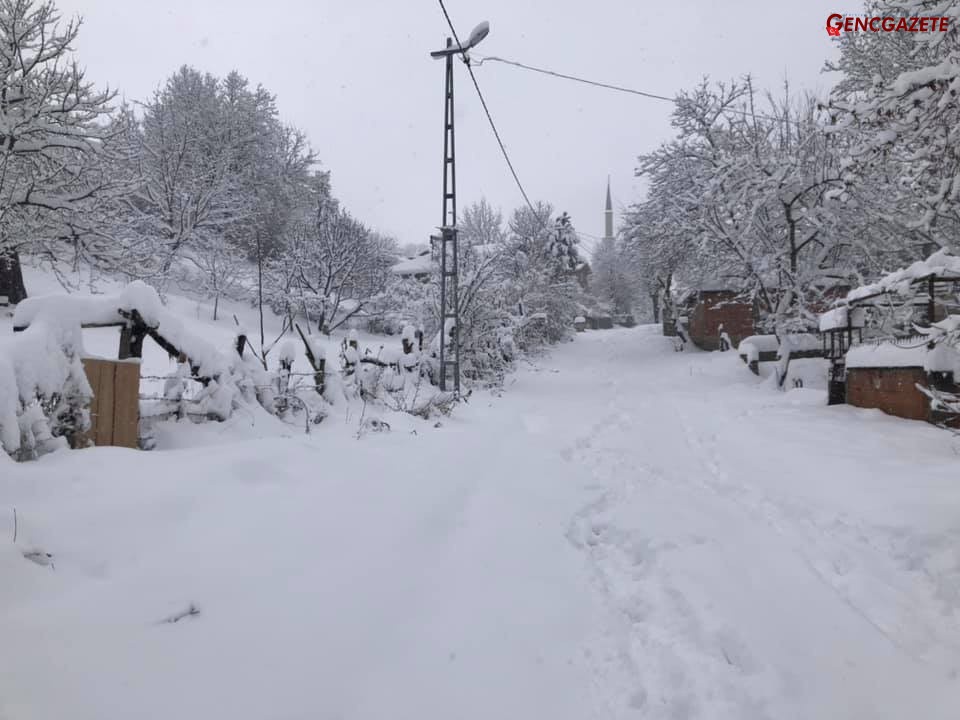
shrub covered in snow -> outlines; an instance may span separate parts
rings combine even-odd
[[[71,437],[89,428],[88,409],[91,393],[81,361],[82,345],[78,327],[59,323],[48,316],[40,317],[25,331],[4,339],[0,347],[0,444],[5,452],[19,459],[31,459],[57,448],[65,446]]]
[[[434,354],[427,346],[421,352],[416,332],[411,325],[401,329],[401,337],[387,345],[362,347],[355,332],[351,332],[342,342],[339,353],[340,371],[330,387],[336,389],[328,393],[328,399],[336,403],[340,397],[346,400],[359,399],[367,403],[374,403],[395,411],[405,412],[424,417],[448,412],[453,402],[453,394],[442,392],[436,387],[438,368]]]

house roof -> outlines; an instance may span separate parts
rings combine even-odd
[[[943,249],[924,260],[916,262],[909,266],[888,274],[876,282],[856,288],[847,294],[845,301],[849,303],[861,301],[884,294],[908,294],[913,284],[931,279],[943,281],[960,281],[960,257],[949,254]]]
[[[391,267],[391,272],[400,276],[411,276],[423,274],[431,274],[436,268],[436,264],[432,259],[430,250],[426,250],[415,256],[402,259]]]

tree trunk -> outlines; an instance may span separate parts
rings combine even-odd
[[[9,304],[14,305],[27,298],[18,251],[13,249],[0,252],[0,297],[5,297]]]

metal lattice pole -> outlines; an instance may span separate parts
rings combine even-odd
[[[457,231],[454,110],[453,55],[449,50],[453,44],[452,38],[447,38],[448,53],[445,59],[443,192],[443,210],[440,241],[440,304],[441,326],[440,353],[440,390],[448,390],[448,379],[452,374],[453,390],[458,396],[460,391],[459,295],[458,278],[459,265]],[[448,325],[452,323],[450,332],[448,337]],[[450,356],[451,348],[454,354],[452,360]],[[448,341],[452,347],[447,349]]]

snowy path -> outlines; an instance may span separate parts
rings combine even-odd
[[[438,431],[425,424],[355,441],[350,428],[145,454],[108,449],[52,457],[28,466],[0,465],[0,511],[15,504],[21,520],[19,545],[35,544],[55,553],[55,571],[28,563],[5,541],[0,550],[0,720],[92,718],[537,718],[580,720],[588,718],[955,718],[960,707],[960,474],[949,436],[928,427],[849,408],[818,408],[814,392],[775,393],[761,386],[730,356],[673,353],[652,328],[589,333],[522,373],[501,398],[478,397]],[[202,613],[174,624],[157,622],[193,602]]]

